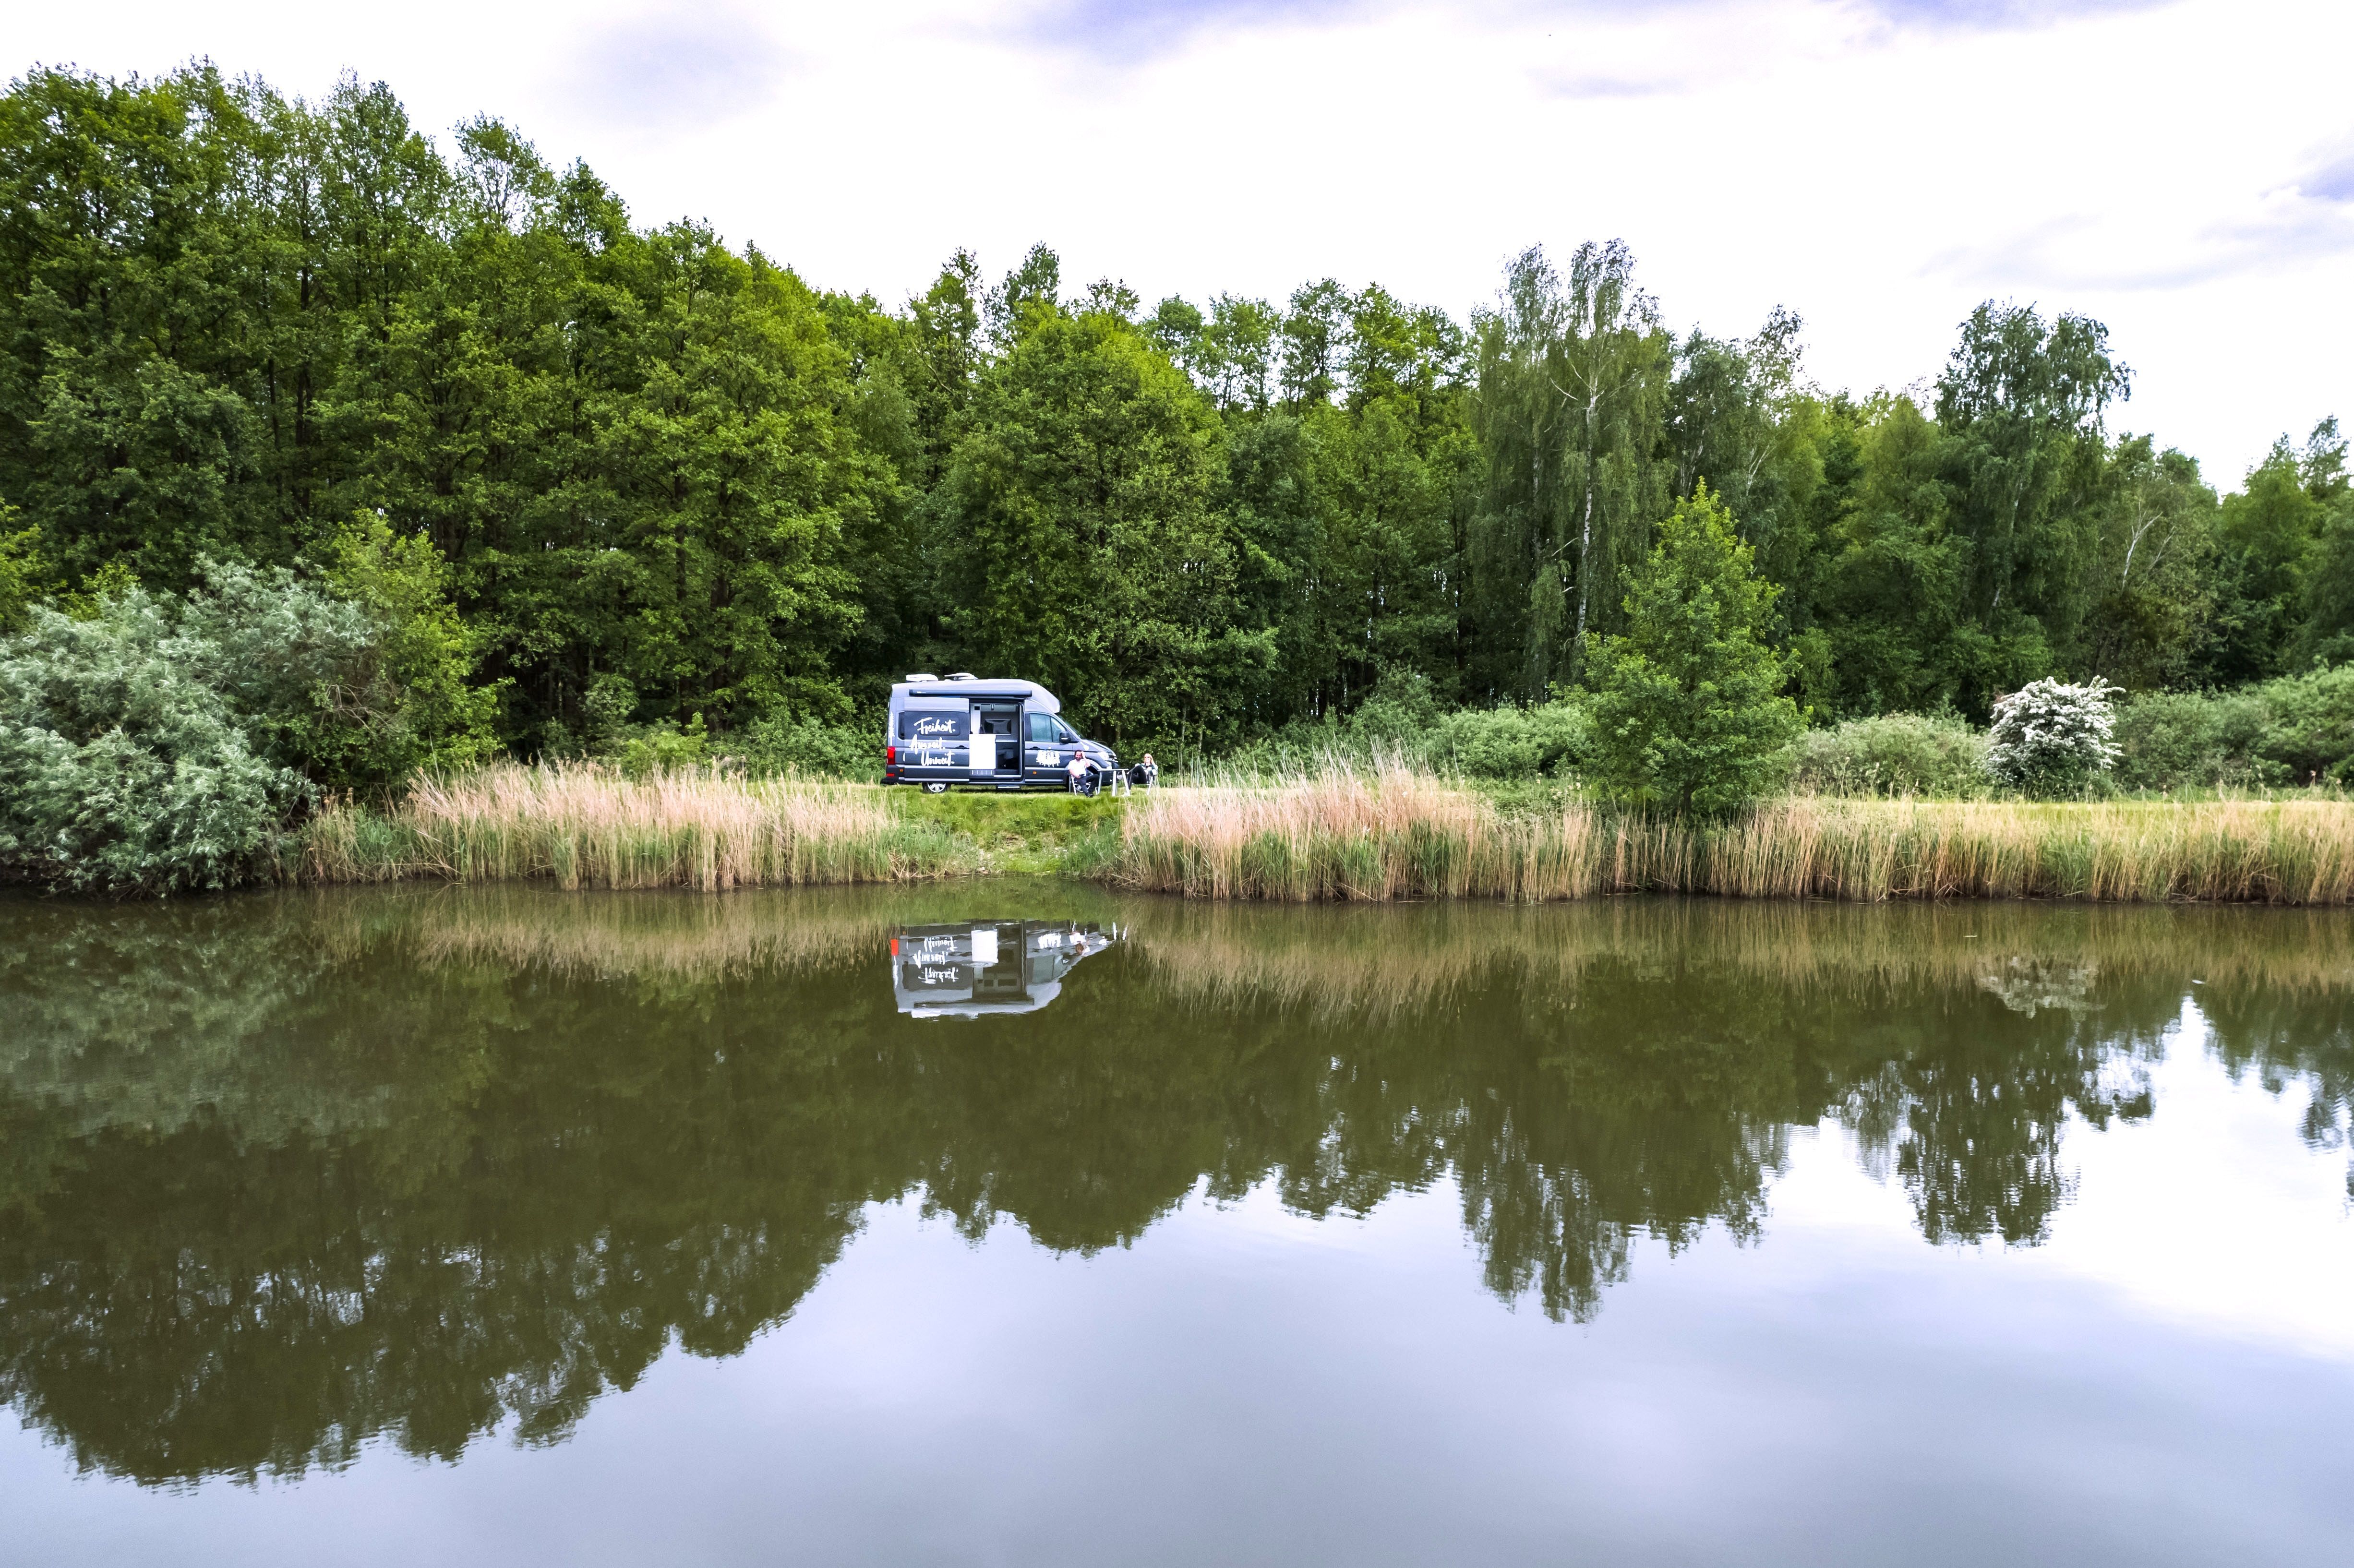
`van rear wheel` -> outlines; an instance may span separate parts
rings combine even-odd
[[[925,793],[936,795],[947,792],[949,786],[945,781],[927,781],[921,786]]]

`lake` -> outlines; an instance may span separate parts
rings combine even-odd
[[[937,886],[697,895],[419,887],[130,906],[0,901],[0,1563],[1315,1564],[2338,1563],[2354,1531],[2354,914],[2245,909],[1612,901],[1554,906],[1214,906],[1005,879]]]

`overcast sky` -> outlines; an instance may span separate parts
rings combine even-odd
[[[76,5],[5,0],[10,71],[38,62],[153,73],[196,56],[316,96],[345,69],[390,84],[430,132],[482,111],[508,119],[557,164],[585,156],[647,223],[694,216],[791,264],[812,282],[903,300],[962,244],[996,274],[1040,238],[1063,253],[1066,282],[1119,275],[1146,298],[1228,291],[1273,296],[1326,274],[1463,313],[1494,293],[1506,257],[1532,241],[1564,255],[1584,238],[1625,237],[1671,324],[1740,335],[1784,302],[1806,317],[1811,373],[1828,387],[1902,387],[1935,375],[1967,308],[1990,296],[2097,315],[2136,377],[2116,423],[2193,452],[2227,486],[2284,430],[2300,439],[2323,413],[2354,414],[2354,4],[2323,0],[1543,0],[1474,6],[1356,0],[1039,0],[1034,4],[509,5],[421,0],[393,7],[141,0]]]

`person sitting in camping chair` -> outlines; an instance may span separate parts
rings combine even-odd
[[[1095,777],[1095,765],[1086,753],[1074,749],[1068,766],[1071,793],[1092,797],[1096,794],[1097,786]]]

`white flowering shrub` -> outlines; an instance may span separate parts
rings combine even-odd
[[[2094,775],[2113,768],[2120,752],[2112,736],[2115,719],[2110,698],[2122,690],[2096,677],[2082,684],[2073,684],[2048,678],[2035,682],[1994,703],[1986,767],[1999,782],[2031,793],[2055,794],[2078,789]]]

